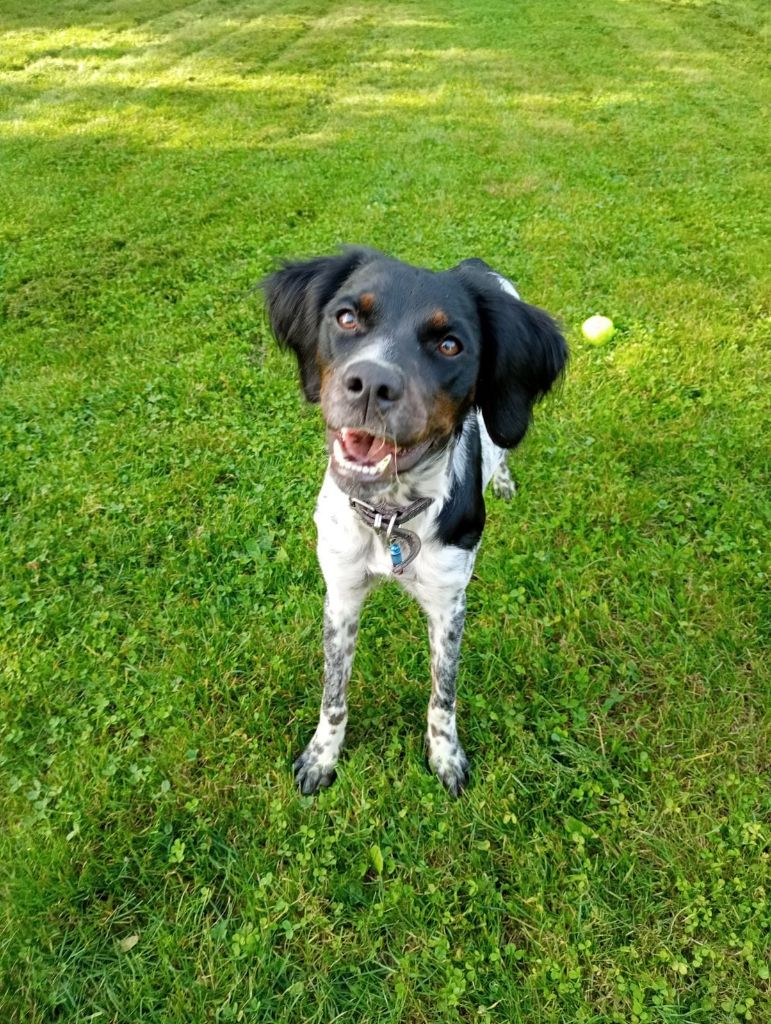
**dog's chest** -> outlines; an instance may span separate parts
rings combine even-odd
[[[327,583],[355,586],[357,581],[374,578],[384,578],[396,581],[423,603],[431,602],[433,593],[439,590],[465,587],[473,567],[475,552],[462,550],[442,543],[435,537],[436,509],[430,508],[407,524],[407,528],[420,537],[421,547],[416,559],[399,575],[394,574],[389,548],[383,532],[377,532],[361,520],[351,507],[348,498],[328,476],[320,491],[314,517],[318,532],[318,556]]]

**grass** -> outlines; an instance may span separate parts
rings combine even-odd
[[[380,3],[129,0],[66,3],[6,1],[0,67],[2,302],[0,317],[0,664],[0,897],[0,1016],[11,1022],[647,1022],[703,1024],[768,1020],[769,884],[768,323],[765,27],[761,0],[550,0]],[[316,800],[297,796],[288,766],[313,730],[320,691],[322,586],[315,562],[311,509],[325,463],[317,410],[301,406],[291,360],[274,349],[251,285],[282,256],[326,252],[342,241],[363,242],[435,268],[479,255],[515,279],[524,295],[562,317],[575,352],[565,387],[545,404],[513,464],[521,489],[512,506],[490,497],[488,528],[470,594],[458,723],[473,766],[473,786],[454,804],[421,766],[428,665],[424,626],[415,605],[385,589],[368,603],[354,672],[348,750],[336,784]],[[605,349],[582,346],[576,327],[593,311],[613,315],[619,334]]]

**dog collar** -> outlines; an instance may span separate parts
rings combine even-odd
[[[350,506],[366,524],[378,532],[385,531],[391,557],[393,574],[401,575],[403,571],[417,556],[421,547],[421,541],[416,533],[403,528],[402,524],[417,516],[431,505],[434,499],[430,498],[420,498],[406,506],[396,506],[383,503],[374,505],[352,497],[348,499]],[[408,546],[407,558],[403,557],[400,541]]]

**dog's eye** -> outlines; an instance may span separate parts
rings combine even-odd
[[[457,339],[451,337],[447,337],[439,344],[438,349],[443,356],[452,357],[458,355],[463,349],[463,347]]]
[[[345,308],[339,311],[336,317],[338,323],[340,327],[346,330],[352,330],[358,327],[358,322],[355,313],[350,309]]]

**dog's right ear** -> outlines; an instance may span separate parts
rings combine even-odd
[[[351,246],[332,256],[319,257],[304,261],[289,262],[263,280],[260,285],[265,291],[268,312],[272,330],[279,343],[293,352],[297,359],[303,391],[308,402],[318,402],[320,398],[320,372],[317,360],[318,341],[322,310],[354,269],[383,254],[371,249]]]
[[[511,284],[480,259],[465,261],[453,269],[475,298],[482,332],[482,349],[475,403],[482,413],[487,431],[497,446],[513,449],[522,439],[528,428],[534,404],[550,390],[562,373],[568,358],[568,349],[559,327],[545,311],[522,301]]]

